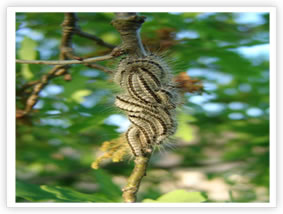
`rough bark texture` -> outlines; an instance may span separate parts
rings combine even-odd
[[[132,173],[128,179],[127,185],[123,188],[123,197],[125,202],[130,203],[136,202],[136,193],[137,193],[141,182],[143,177],[146,175],[146,171],[148,163],[150,158],[149,156],[147,157],[140,156],[135,158],[135,166],[132,172]]]
[[[137,16],[137,14],[135,13],[116,13],[116,17],[112,22],[112,24],[117,30],[120,33],[122,41],[122,45],[119,47],[128,54],[131,55],[143,56],[147,54],[146,53],[142,44],[139,33],[139,30],[141,26],[144,22],[145,21],[145,17],[141,16]]]

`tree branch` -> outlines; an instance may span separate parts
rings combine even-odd
[[[76,23],[77,19],[75,13],[65,13],[64,16],[64,20],[62,24],[62,35],[60,48],[60,52],[59,59],[61,60],[65,60],[70,58],[75,59],[76,59],[73,54],[72,43],[72,39],[74,30],[76,27]],[[71,76],[68,71],[69,67],[70,66],[66,66],[62,68],[57,72],[60,72],[62,76],[63,74],[65,80],[71,80]]]
[[[59,58],[60,60],[64,60],[69,58],[73,58],[74,57],[73,53],[72,44],[72,39],[74,32],[76,28],[76,23],[77,19],[75,13],[65,13],[64,16],[64,20],[62,24],[62,35],[60,49],[60,54]]]
[[[81,31],[80,27],[76,25],[76,21],[78,20],[74,13],[66,13],[69,17],[70,23],[73,23],[73,25],[71,25],[72,28],[69,29],[72,31],[72,34],[89,39],[97,43],[98,45],[106,47],[110,49],[113,49],[117,46],[108,43],[104,41],[100,38],[94,35]],[[68,25],[70,26],[70,24]],[[66,41],[68,41],[67,39]]]
[[[18,59],[17,58],[16,63],[25,64],[36,64],[53,65],[67,65],[78,64],[93,63],[95,62],[108,60],[113,58],[116,57],[113,53],[110,53],[110,54],[102,56],[94,57],[89,58],[81,60],[22,60]]]
[[[98,64],[85,64],[87,67],[97,69],[102,71],[106,73],[112,73],[116,72],[113,70]]]
[[[61,76],[62,75],[62,71],[64,71],[62,66],[56,66],[48,72],[48,74],[43,75],[39,81],[39,82],[34,85],[33,90],[31,94],[28,98],[26,102],[26,105],[24,111],[22,112],[23,113],[17,116],[20,117],[21,117],[29,113],[38,100],[40,91],[48,84],[49,80],[57,76]]]
[[[117,30],[120,34],[122,39],[122,44],[120,48],[128,54],[131,55],[145,56],[146,54],[145,50],[141,41],[139,33],[139,30],[141,26],[145,20],[145,16],[139,16],[138,17],[136,13],[116,13],[116,17],[112,22],[112,24]]]
[[[48,72],[48,74],[43,75],[40,80],[34,81],[28,84],[25,85],[28,86],[33,86],[32,92],[30,96],[28,98],[26,102],[25,108],[23,111],[19,110],[17,115],[17,119],[18,117],[22,117],[30,112],[35,104],[37,103],[39,96],[40,91],[48,84],[49,80],[57,76],[64,76],[64,79],[68,81],[72,79],[68,71],[69,66],[58,66],[58,65],[54,67]],[[72,40],[73,32],[76,27],[76,20],[77,20],[74,13],[65,13],[64,16],[64,20],[62,24],[62,35],[60,49],[60,57],[59,55],[60,60],[64,60],[69,58],[73,58]]]
[[[139,56],[139,57],[147,55],[144,48],[139,35],[139,30],[142,24],[145,20],[145,17],[139,16],[135,13],[116,13],[116,17],[112,22],[112,24],[117,30],[120,34],[122,39],[122,45],[120,46],[121,50],[131,56]],[[135,157],[135,166],[128,180],[127,185],[123,189],[123,197],[125,202],[130,203],[136,202],[136,195],[139,189],[142,178],[146,175],[146,171],[148,163],[150,159],[151,153],[147,153],[146,155],[140,156]]]
[[[150,159],[150,156],[144,157],[146,156],[139,156],[135,158],[135,165],[133,170],[130,176],[126,185],[123,189],[123,198],[125,202],[130,203],[136,202],[136,193],[138,192],[139,188],[141,182],[143,177],[146,175],[146,171],[148,163]]]
[[[76,23],[77,19],[75,13],[64,13],[64,20],[62,24],[62,36],[61,40],[59,60],[49,61],[51,60],[16,60],[16,63],[27,64],[35,64],[56,65],[48,73],[42,76],[40,80],[34,81],[25,85],[25,88],[32,87],[32,91],[31,95],[27,99],[26,104],[24,110],[17,110],[16,118],[19,118],[24,116],[30,112],[38,100],[40,91],[45,87],[52,78],[59,76],[64,76],[64,79],[67,81],[71,80],[71,76],[68,72],[69,65],[78,64],[84,64],[104,71],[110,72],[110,70],[102,66],[98,65],[92,65],[89,63],[111,59],[122,54],[122,51],[118,48],[114,48],[110,54],[104,56],[94,57],[86,59],[83,59],[74,55],[72,47],[72,39],[74,32],[78,30]],[[69,58],[74,60],[68,60]]]
[[[64,20],[62,24],[63,31],[61,40],[59,60],[24,60],[16,59],[16,63],[27,64],[35,64],[56,65],[67,65],[78,64],[91,63],[99,61],[102,61],[113,58],[116,53],[117,55],[117,50],[114,45],[109,44],[105,42],[101,39],[95,36],[81,31],[77,25],[77,20],[78,20],[75,13],[65,13],[64,16]],[[96,41],[99,45],[105,46],[109,48],[114,49],[115,51],[112,52],[112,54],[108,55],[84,59],[73,54],[72,43],[72,38],[74,34]],[[67,72],[67,67],[62,68]],[[72,60],[66,60],[68,59],[74,59]]]

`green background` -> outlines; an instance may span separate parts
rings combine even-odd
[[[174,75],[186,71],[191,77],[202,80],[205,91],[201,94],[186,93],[183,99],[184,105],[178,109],[178,130],[171,144],[154,153],[138,194],[138,201],[155,202],[269,202],[269,59],[268,55],[269,33],[269,13],[141,13],[147,18],[142,27],[141,34],[145,47],[149,50],[163,54],[170,63]],[[82,65],[74,65],[69,69],[73,81],[67,82],[61,77],[53,79],[40,94],[40,100],[29,115],[23,118],[17,119],[16,136],[16,167],[17,183],[16,190],[17,202],[122,202],[121,191],[133,167],[133,163],[130,159],[120,163],[105,162],[98,171],[90,168],[91,164],[99,154],[98,149],[102,143],[118,137],[125,128],[121,123],[126,123],[122,113],[112,105],[119,88],[111,83],[111,75]],[[58,59],[61,34],[61,24],[65,15],[61,13],[16,13],[16,54],[18,59],[38,59],[53,60]],[[83,31],[96,35],[107,42],[116,45],[120,45],[120,36],[110,24],[115,15],[111,13],[78,13],[78,24]],[[22,109],[30,91],[22,88],[27,82],[38,79],[50,70],[52,66],[42,65],[16,65],[17,109]],[[112,51],[87,39],[73,36],[73,49],[77,56],[89,57],[103,55]],[[119,59],[99,63],[114,70]]]

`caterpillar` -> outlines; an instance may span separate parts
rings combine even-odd
[[[166,63],[159,57],[153,54],[141,57],[126,56],[120,60],[117,70],[114,75],[114,82],[118,84],[123,90],[123,93],[117,95],[115,102],[116,107],[120,108],[127,116],[131,124],[125,135],[127,142],[134,156],[142,156],[153,151],[154,147],[163,143],[167,138],[175,133],[177,125],[175,117],[176,111],[176,105],[178,101],[178,95],[176,87],[170,75],[170,70]]]

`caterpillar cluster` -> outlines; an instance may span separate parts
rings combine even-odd
[[[144,57],[133,57],[128,56],[122,59],[119,64],[116,72],[114,76],[114,81],[123,89],[123,93],[116,96],[115,105],[126,113],[131,123],[131,125],[125,134],[127,142],[135,156],[142,156],[149,152],[151,152],[154,146],[162,144],[169,136],[175,133],[177,124],[176,123],[175,115],[177,99],[177,93],[176,88],[170,77],[170,70],[166,63],[159,57],[152,54]]]

